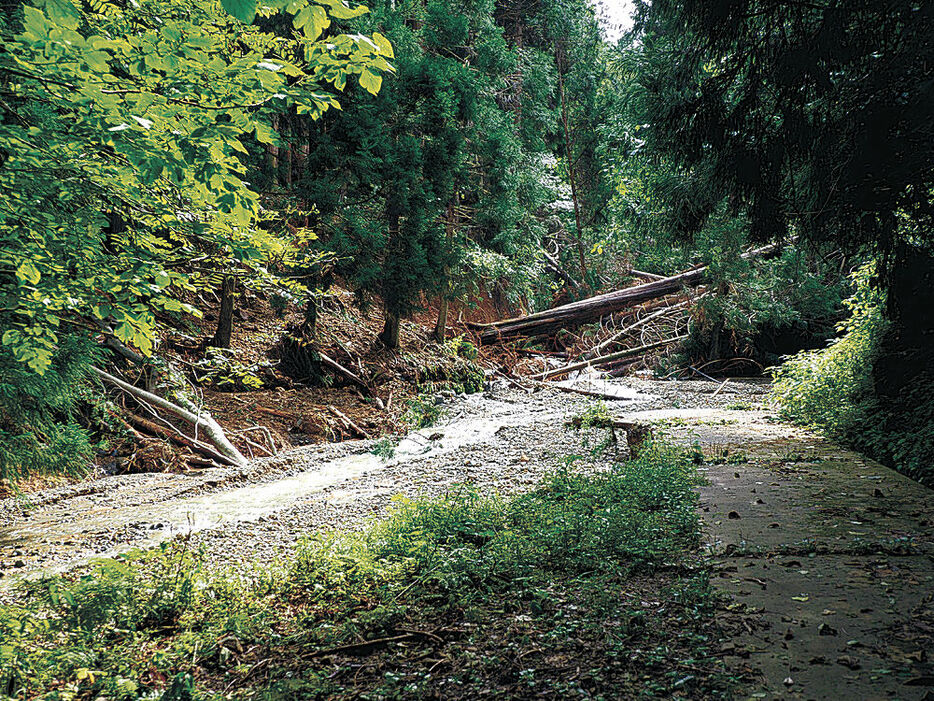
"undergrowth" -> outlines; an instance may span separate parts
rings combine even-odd
[[[679,654],[712,671],[690,683],[699,694],[716,696],[725,687],[704,630],[709,589],[697,576],[667,578],[673,591],[640,594],[640,576],[678,568],[699,545],[699,529],[692,486],[696,478],[689,457],[669,445],[655,444],[638,459],[612,470],[597,472],[568,464],[546,476],[530,493],[507,499],[464,485],[441,497],[416,499],[396,498],[389,515],[358,531],[323,531],[307,536],[290,559],[265,569],[210,572],[182,540],[148,552],[96,563],[81,575],[56,576],[21,585],[17,602],[0,608],[0,698],[88,699],[313,698],[473,698],[494,687],[507,697],[578,695],[588,688],[612,694],[633,683],[642,692],[667,697],[682,674],[668,662]],[[555,655],[571,654],[586,671],[570,679],[555,671]],[[669,601],[660,611],[643,603],[660,596]],[[517,639],[514,627],[529,629]]]
[[[848,444],[924,483],[934,484],[934,404],[929,400],[934,383],[934,374],[922,375],[892,400],[879,398],[873,384],[873,366],[878,358],[887,323],[884,317],[885,293],[871,282],[876,267],[870,263],[854,274],[855,292],[845,303],[851,317],[838,328],[841,335],[825,349],[800,353],[787,359],[783,365],[773,369],[774,380],[773,397],[778,401],[782,417],[822,432],[830,437]]]
[[[12,352],[4,347],[0,348],[0,479],[15,481],[39,474],[53,475],[60,474],[80,476],[86,473],[96,446],[92,433],[79,420],[81,405],[93,407],[97,399],[86,381],[90,366],[97,359],[95,350],[89,342],[69,337],[62,345],[44,374],[38,375],[13,356]]]

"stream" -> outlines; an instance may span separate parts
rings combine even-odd
[[[245,472],[234,469],[213,469],[191,474],[140,474],[103,477],[0,502],[0,589],[24,575],[62,571],[98,557],[107,557],[183,535],[207,546],[212,558],[241,565],[255,559],[266,560],[292,545],[302,534],[319,527],[343,527],[384,511],[394,494],[437,494],[459,483],[470,483],[508,493],[531,488],[559,457],[581,451],[580,436],[564,427],[565,419],[595,403],[591,398],[548,390],[526,394],[503,385],[496,388],[493,396],[480,394],[444,400],[442,421],[436,426],[412,432],[400,440],[389,459],[372,454],[373,441],[356,441],[296,448],[253,463]],[[682,406],[708,406],[736,400],[733,391],[710,397],[710,383],[631,381],[600,383],[600,389],[616,396],[610,403],[614,413],[671,409]]]

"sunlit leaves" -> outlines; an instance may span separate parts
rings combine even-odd
[[[361,72],[359,80],[361,87],[374,95],[378,93],[382,83],[382,77],[366,69]]]
[[[5,159],[0,170],[0,268],[16,274],[0,279],[2,339],[18,358],[40,373],[52,361],[59,339],[54,330],[65,320],[68,333],[102,324],[144,354],[151,352],[160,314],[190,314],[198,311],[177,296],[213,286],[211,271],[236,269],[252,279],[274,281],[266,262],[288,258],[287,243],[255,227],[260,199],[245,181],[247,142],[278,143],[268,119],[269,111],[289,104],[314,117],[339,106],[332,90],[345,85],[347,75],[367,73],[371,89],[378,88],[381,72],[391,70],[379,41],[357,35],[335,34],[319,40],[333,18],[347,20],[367,11],[337,2],[279,2],[301,32],[284,39],[247,24],[257,11],[269,17],[277,8],[233,0],[222,2],[238,23],[210,0],[142,0],[138,3],[95,2],[88,11],[67,0],[40,0],[41,7],[23,7],[22,33],[5,39],[0,71],[16,116],[0,123],[0,151]],[[182,273],[196,258],[204,272]]]

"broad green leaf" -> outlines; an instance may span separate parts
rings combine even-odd
[[[253,22],[256,14],[256,0],[221,0],[223,6],[226,11],[241,21],[248,24]]]
[[[19,281],[23,283],[30,283],[34,285],[38,284],[41,278],[40,272],[32,262],[28,260],[24,260],[16,269],[16,275]]]
[[[375,96],[379,92],[382,82],[382,77],[366,69],[361,72],[359,79],[359,82],[362,87]]]
[[[373,42],[375,43],[379,50],[380,54],[387,58],[394,58],[394,52],[390,41],[384,36],[378,32],[374,32],[371,37]]]

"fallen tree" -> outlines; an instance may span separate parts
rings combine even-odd
[[[609,347],[618,342],[628,334],[640,328],[655,319],[670,313],[672,311],[680,309],[684,307],[688,304],[689,300],[685,300],[674,304],[661,308],[616,332],[593,347],[580,356],[584,360],[599,357],[601,353]]]
[[[600,317],[617,312],[627,307],[669,295],[687,287],[695,287],[705,281],[708,267],[703,266],[663,279],[591,297],[523,317],[514,318],[486,324],[471,324],[480,331],[479,339],[482,344],[492,344],[522,336],[531,337],[552,334],[559,330],[577,326],[598,320]],[[741,256],[744,260],[776,254],[784,247],[785,243],[777,243],[749,251]]]
[[[199,410],[195,407],[185,408],[147,391],[136,387],[96,367],[91,367],[92,372],[100,379],[118,388],[138,401],[163,410],[193,426],[196,432],[200,429],[218,457],[235,466],[246,466],[249,462],[229,440],[221,427],[208,412]],[[196,436],[192,441],[203,443]]]
[[[570,364],[551,369],[537,374],[531,375],[531,379],[542,380],[594,366],[604,365],[619,360],[643,355],[651,351],[686,339],[688,336],[682,335],[634,348],[624,350],[591,359]]]

